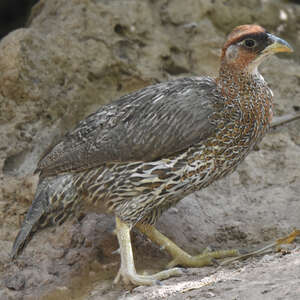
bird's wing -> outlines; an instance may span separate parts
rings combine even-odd
[[[36,171],[45,176],[68,172],[76,172],[111,162],[149,161],[168,156],[181,151],[211,135],[216,128],[209,118],[214,110],[222,109],[220,96],[217,91],[215,79],[196,77],[194,78],[183,78],[147,87],[141,90],[125,96],[111,104],[103,106],[97,111],[81,121],[75,129],[69,133],[58,143],[40,160]]]

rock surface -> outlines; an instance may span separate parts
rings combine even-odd
[[[274,57],[260,69],[275,93],[275,113],[281,115],[300,108],[300,26],[300,5],[290,1],[253,0],[245,1],[223,1],[189,0],[187,5],[185,1],[175,0],[142,1],[138,0],[93,1],[89,0],[42,0],[33,8],[27,27],[12,32],[0,42],[0,274],[0,299],[139,299],[160,299],[164,296],[174,299],[212,298],[217,299],[274,299],[278,298],[293,299],[300,293],[298,282],[299,249],[291,250],[291,255],[271,254],[266,258],[253,259],[219,269],[215,267],[191,270],[185,276],[166,281],[162,287],[139,287],[128,293],[122,286],[110,287],[118,268],[119,256],[113,253],[118,247],[113,231],[114,226],[112,217],[94,213],[83,215],[81,219],[57,228],[50,228],[35,236],[22,256],[14,264],[9,261],[9,253],[21,221],[34,195],[38,177],[31,175],[41,154],[54,142],[81,119],[101,105],[129,92],[153,83],[181,76],[217,74],[220,49],[228,32],[236,25],[256,22],[289,41],[295,49],[294,55]],[[271,131],[261,144],[259,150],[252,153],[234,174],[188,197],[175,208],[170,209],[159,221],[158,228],[190,253],[195,254],[208,245],[217,248],[237,247],[250,249],[276,239],[300,226],[300,122],[296,121]],[[170,258],[138,233],[133,234],[138,269],[160,270]]]

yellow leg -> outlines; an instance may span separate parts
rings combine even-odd
[[[135,226],[143,233],[152,241],[161,246],[173,257],[173,260],[169,263],[167,267],[170,268],[179,265],[186,267],[201,267],[206,266],[212,264],[214,259],[220,259],[228,257],[236,256],[240,254],[238,250],[234,249],[230,250],[223,250],[210,252],[206,252],[196,256],[192,256],[187,253],[179,247],[173,242],[161,233],[154,227],[150,225],[140,223]]]
[[[122,278],[126,284],[131,283],[135,285],[151,285],[159,283],[159,279],[160,280],[166,279],[172,276],[176,276],[184,274],[180,268],[175,268],[167,270],[151,275],[140,275],[136,273],[131,243],[130,234],[130,229],[127,224],[123,222],[116,216],[116,231],[119,243],[120,249],[121,261],[121,265],[118,273],[114,281],[116,283]]]

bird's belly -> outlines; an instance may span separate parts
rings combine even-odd
[[[230,132],[225,132],[221,135],[209,138],[205,143],[192,147],[187,151],[172,157],[150,162],[140,162],[108,164],[95,169],[84,172],[76,181],[77,186],[85,196],[85,201],[96,207],[104,206],[106,210],[117,215],[123,220],[133,224],[141,220],[145,220],[153,224],[163,211],[174,205],[188,194],[207,186],[216,180],[234,171],[247,155],[264,133],[258,133],[254,130],[244,130],[245,134],[240,131],[236,137],[229,136]]]
[[[99,168],[87,171],[79,175],[75,183],[81,195],[83,196],[86,208],[95,210],[91,207],[95,207],[98,212],[100,206],[102,211],[104,209],[119,216],[124,221],[131,223],[135,223],[142,219],[147,215],[152,215],[155,210],[159,208],[163,210],[177,202],[183,197],[182,192],[188,184],[188,182],[184,182],[181,178],[180,168],[174,168],[175,161],[170,159],[151,162],[138,162],[114,164],[99,167]],[[156,211],[158,217],[162,211]]]

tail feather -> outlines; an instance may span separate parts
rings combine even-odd
[[[75,187],[74,188],[72,175],[63,175],[59,176],[46,178],[41,179],[38,185],[36,195],[22,225],[21,229],[16,238],[12,248],[11,257],[13,261],[22,251],[27,245],[36,231],[51,225],[62,224],[69,216],[73,216],[78,207],[80,202],[80,198]]]
[[[47,213],[48,209],[48,198],[45,192],[41,191],[35,198],[32,205],[28,211],[24,221],[20,230],[14,242],[12,249],[11,257],[13,261],[22,251],[26,246],[31,239],[34,233],[37,229],[39,223],[43,216]]]

